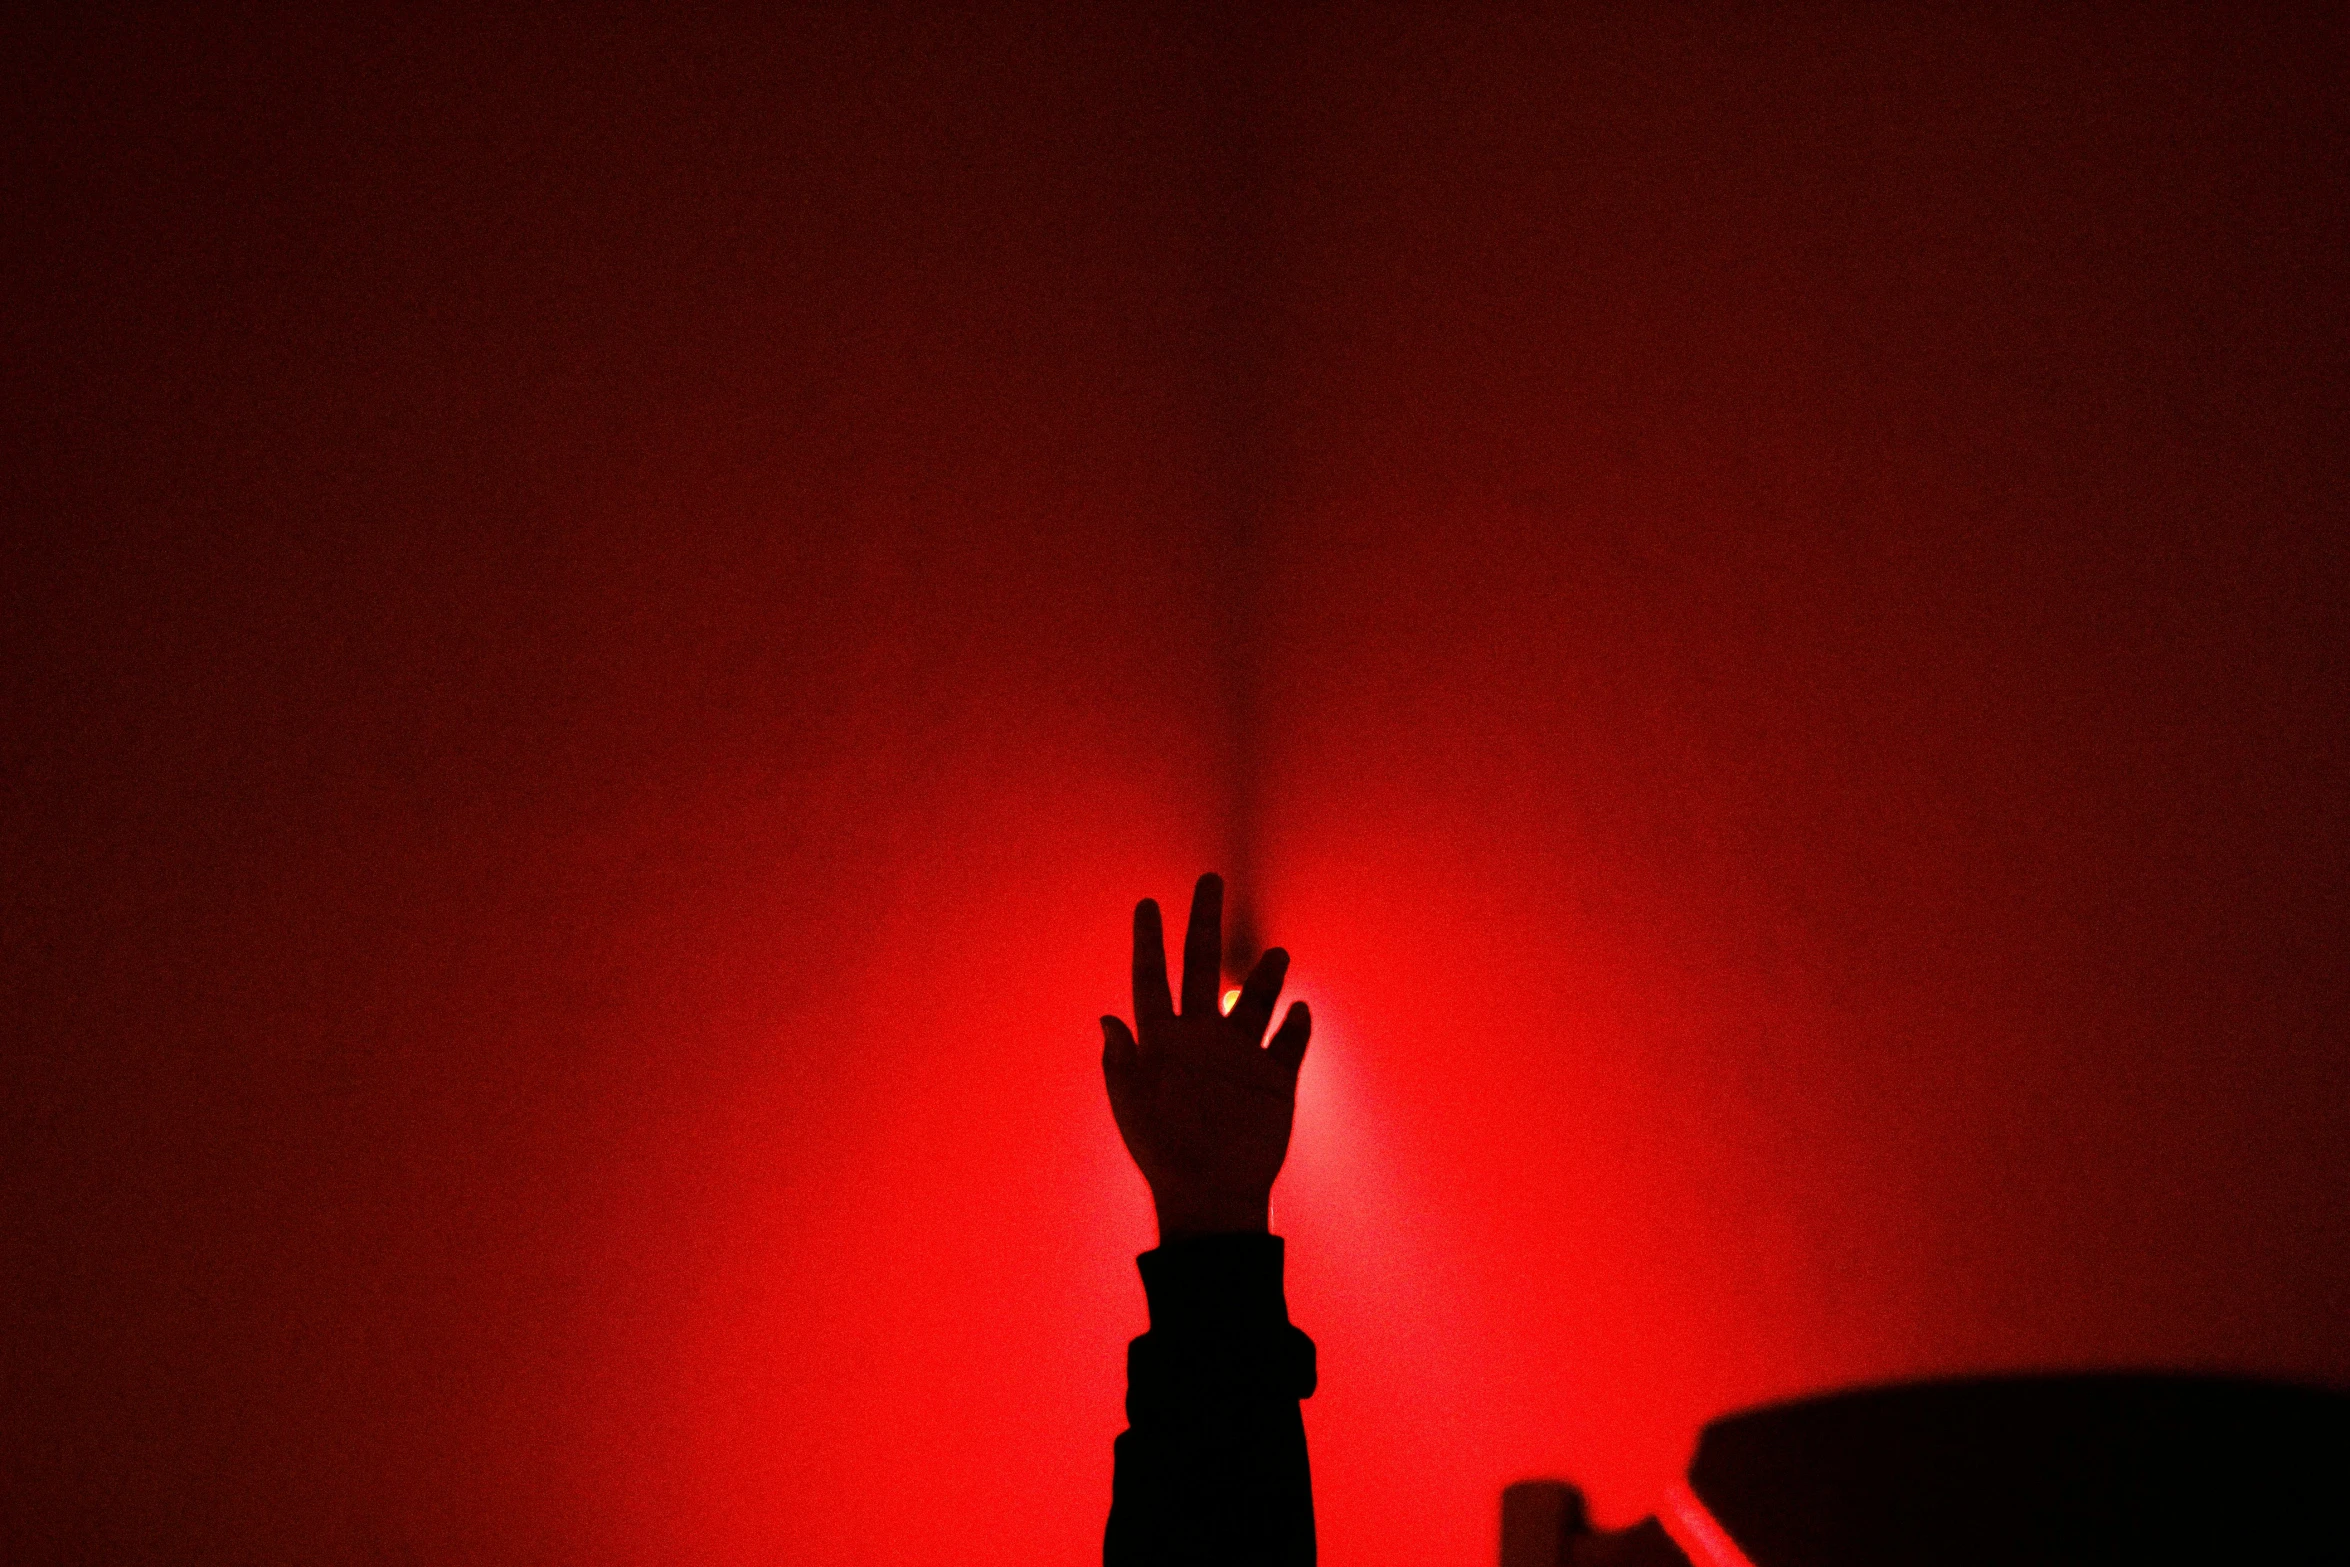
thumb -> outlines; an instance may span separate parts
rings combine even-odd
[[[1105,1072],[1121,1072],[1135,1065],[1138,1054],[1135,1038],[1122,1020],[1114,1016],[1103,1016],[1101,1020],[1104,1037],[1103,1063]]]

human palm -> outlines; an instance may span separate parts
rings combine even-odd
[[[1153,899],[1138,903],[1134,923],[1133,981],[1136,1028],[1104,1016],[1104,1070],[1112,1111],[1126,1146],[1152,1189],[1163,1239],[1189,1234],[1266,1229],[1270,1191],[1284,1161],[1293,1122],[1297,1073],[1310,1035],[1311,1017],[1303,1003],[1294,1003],[1269,1042],[1264,1039],[1290,960],[1281,948],[1268,949],[1247,978],[1229,1013],[1220,1011],[1222,881],[1211,873],[1198,880],[1186,932],[1180,1013],[1170,993],[1160,912]]]

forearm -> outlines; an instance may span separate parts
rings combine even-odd
[[[1315,1560],[1311,1483],[1299,1401],[1315,1388],[1314,1344],[1288,1321],[1281,1285],[1283,1242],[1263,1232],[1173,1236],[1139,1260],[1151,1306],[1151,1330],[1129,1345],[1128,1429],[1116,1441],[1112,1507],[1104,1546],[1105,1567],[1193,1567],[1206,1562],[1241,1567],[1306,1567]]]

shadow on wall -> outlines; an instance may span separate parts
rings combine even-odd
[[[1955,1379],[1856,1389],[1732,1414],[1705,1427],[1685,1482],[1669,1492],[1662,1513],[1621,1531],[1592,1531],[1580,1492],[1562,1480],[1526,1480],[1502,1494],[1501,1567],[1969,1567],[1986,1562],[2043,1567],[2089,1562],[2302,1564],[2338,1563],[2340,1479],[2350,1468],[2350,1396],[2314,1388],[2237,1378],[2120,1373]]]

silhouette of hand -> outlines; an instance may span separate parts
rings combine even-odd
[[[1268,1229],[1269,1193],[1285,1159],[1294,1113],[1296,1078],[1310,1036],[1311,1018],[1304,1003],[1293,1003],[1270,1044],[1262,1043],[1289,963],[1285,950],[1269,948],[1255,966],[1228,1015],[1220,1012],[1222,881],[1210,873],[1196,885],[1185,941],[1181,1013],[1170,998],[1160,911],[1153,899],[1138,903],[1134,924],[1133,977],[1136,1032],[1115,1016],[1104,1016],[1104,1070],[1112,1111],[1127,1148],[1153,1190],[1162,1242],[1186,1235]]]

